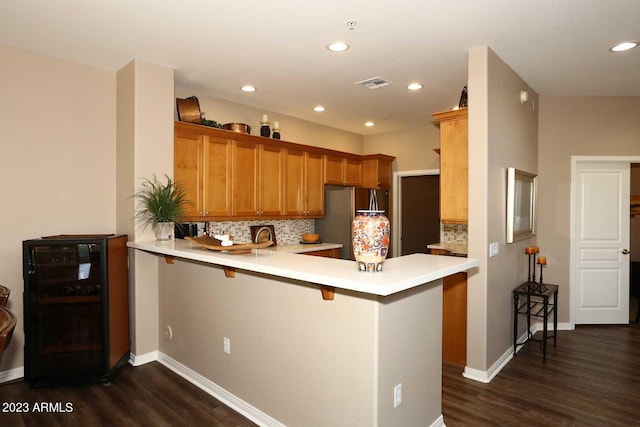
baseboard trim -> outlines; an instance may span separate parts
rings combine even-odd
[[[133,366],[140,366],[152,362],[159,360],[159,351],[154,351],[140,355],[136,355],[131,352],[130,354],[129,363]]]
[[[430,427],[446,427],[446,423],[445,425],[443,414],[441,414],[438,419],[431,424]]]
[[[235,410],[250,420],[261,426],[270,427],[284,427],[284,425],[268,415],[239,398],[213,382],[165,354],[161,352],[158,355],[158,362],[198,387],[209,394]]]
[[[8,382],[11,381],[25,377],[24,376],[24,365],[19,367],[0,372],[0,383]]]

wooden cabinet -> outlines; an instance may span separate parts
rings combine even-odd
[[[283,214],[284,210],[284,149],[280,147],[265,146],[261,144],[259,156],[259,185],[258,190],[259,214],[263,216],[278,216]]]
[[[362,161],[358,159],[325,155],[324,158],[324,164],[325,184],[339,185],[362,186]]]
[[[363,156],[362,164],[363,168],[363,187],[370,188],[379,188],[390,189],[392,186],[392,163],[395,157],[379,154]]]
[[[302,216],[311,218],[322,217],[324,213],[324,189],[323,166],[323,155],[292,149],[286,149],[285,158],[285,216],[291,216],[298,217]]]
[[[232,144],[232,211],[235,216],[250,216],[259,214],[258,198],[259,190],[259,146],[253,142],[235,141]]]
[[[188,208],[186,214],[188,220],[201,220],[205,217],[225,217],[231,215],[231,156],[232,140],[196,133],[176,130],[174,137],[174,180],[184,186],[188,199],[192,202]]]
[[[462,366],[466,365],[467,311],[467,272],[462,272],[443,278],[443,341],[442,345],[443,351],[442,357],[443,361],[452,363]]]
[[[333,248],[331,249],[326,249],[314,251],[307,252],[301,253],[304,255],[316,256],[334,258],[340,258],[340,249],[338,248]]]
[[[459,224],[466,224],[468,220],[468,109],[454,110],[432,114],[440,123],[440,183],[441,205],[441,219],[442,223]]]
[[[283,182],[284,170],[283,166],[284,150],[279,147],[272,147],[245,141],[234,141],[232,151],[232,212],[234,217],[277,216],[283,214]]]
[[[391,188],[391,164],[394,157],[379,154],[363,156],[289,142],[254,136],[177,121],[174,126],[174,179],[184,187],[191,204],[187,209],[185,221],[240,219],[245,220],[268,218],[318,218],[324,215],[324,183],[331,184],[385,188]]]

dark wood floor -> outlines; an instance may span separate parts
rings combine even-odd
[[[524,346],[517,355],[488,385],[466,379],[461,376],[462,368],[446,364],[443,370],[443,412],[447,427],[471,426],[640,426],[640,324],[631,324],[627,326],[579,326],[573,331],[559,331],[557,347],[549,346],[546,365],[542,364],[541,352],[538,344],[533,342]]]
[[[209,426],[232,426],[236,427],[255,426],[254,424],[192,384],[178,376],[157,362],[153,362],[139,367],[125,366],[109,387],[99,384],[68,387],[59,387],[32,389],[22,381],[0,385],[0,405],[6,406],[6,402],[27,402],[32,407],[28,414],[3,413],[0,406],[0,426],[14,427],[25,426],[63,426],[67,427],[78,426],[154,426],[188,426],[192,427]],[[34,413],[33,408],[36,403],[40,406],[41,402],[54,404],[59,401],[65,408],[67,403],[73,404],[73,411],[65,413]]]
[[[443,412],[447,426],[640,426],[640,324],[627,326],[582,326],[573,331],[559,331],[557,348],[549,347],[546,366],[542,364],[540,349],[536,343],[528,343],[509,364],[487,385],[461,377],[462,368],[445,364],[443,374]],[[72,403],[74,412],[58,413],[0,414],[0,426],[250,426],[254,424],[158,363],[152,363],[135,368],[126,365],[111,386],[94,385],[32,389],[22,381],[0,385],[0,405],[10,402],[45,403]]]

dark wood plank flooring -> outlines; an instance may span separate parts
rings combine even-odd
[[[68,387],[58,387],[31,389],[27,383],[20,381],[0,385],[0,405],[4,406],[6,402],[28,402],[31,409],[28,414],[3,413],[0,406],[0,426],[24,427],[43,426],[155,426],[225,426],[243,427],[256,425],[241,415],[160,364],[155,362],[137,367],[125,365],[110,386],[96,384]],[[36,403],[40,406],[41,402],[54,404],[59,401],[64,409],[69,402],[73,405],[73,411],[65,413],[37,413],[32,410]]]
[[[528,343],[489,385],[462,378],[462,368],[445,364],[443,371],[443,411],[446,426],[640,426],[640,324],[625,326],[580,326],[574,331],[559,331],[557,348],[549,345],[546,365],[542,364],[541,352],[537,343]],[[0,414],[0,426],[239,426],[252,426],[256,425],[157,362],[138,367],[125,366],[110,386],[94,385],[32,389],[21,380],[0,385],[0,405],[6,402],[51,403],[73,404],[73,413],[56,413]]]
[[[469,426],[640,426],[640,324],[631,324],[622,326],[579,326],[573,331],[558,331],[557,347],[548,346],[546,364],[542,364],[542,357],[539,345],[535,342],[527,343],[489,385],[462,378],[462,368],[445,364],[443,371],[443,413],[447,427]]]

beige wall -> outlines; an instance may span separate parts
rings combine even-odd
[[[630,218],[630,242],[631,260],[635,262],[640,262],[640,218]],[[631,195],[640,196],[640,164],[637,165],[631,169]]]
[[[357,154],[363,154],[363,136],[356,134],[324,126],[270,111],[197,94],[183,88],[175,87],[175,97],[184,98],[194,95],[198,96],[201,111],[205,113],[206,118],[221,123],[245,123],[252,127],[251,135],[260,135],[260,123],[263,114],[267,114],[270,122],[278,121],[281,129],[281,140]],[[253,95],[247,94],[248,100]]]
[[[506,171],[509,166],[533,173],[537,172],[538,95],[505,63],[490,49],[484,47],[471,50],[469,58],[470,137],[469,145],[469,256],[480,259],[481,264],[477,274],[469,274],[469,303],[467,367],[486,371],[509,350],[512,344],[512,289],[527,278],[527,260],[524,254],[524,246],[535,244],[535,238],[506,245]],[[488,246],[494,242],[499,243],[499,256],[488,258]],[[529,102],[525,104],[520,103],[520,90],[529,91]]]
[[[172,330],[172,339],[161,338],[160,351],[198,373],[283,424],[293,426],[394,426],[431,425],[441,414],[441,378],[439,369],[429,369],[441,365],[441,309],[442,289],[440,281],[382,299],[353,292],[337,290],[334,301],[324,301],[316,285],[237,270],[235,278],[226,278],[221,267],[180,260],[173,264],[159,263],[160,293],[160,323],[163,331],[168,324]],[[397,408],[393,409],[393,387],[400,382],[403,386],[403,403]],[[223,337],[231,339],[230,354],[223,353]]]
[[[22,263],[21,240],[59,233],[112,233],[116,231],[115,194],[115,76],[109,72],[40,55],[0,44],[0,92],[2,96],[0,107],[0,179],[5,185],[0,226],[0,282],[12,290],[9,307],[18,317],[18,326],[7,352],[3,357],[0,371],[21,367],[23,363]]]
[[[569,322],[570,294],[570,215],[571,155],[592,156],[640,156],[640,97],[608,97],[588,96],[576,97],[542,96],[540,102],[539,161],[539,177],[538,241],[542,251],[547,255],[549,264],[545,272],[545,280],[560,285],[559,296],[559,322]]]
[[[439,126],[431,116],[425,116],[424,124],[417,129],[365,136],[364,154],[372,154],[381,153],[397,157],[393,165],[393,171],[411,171],[418,170],[439,169],[439,155],[432,150],[440,147],[440,143]]]
[[[141,178],[149,178],[155,175],[163,181],[164,175],[173,176],[173,129],[174,77],[172,69],[137,61],[131,62],[117,73],[118,117],[117,145],[118,193],[117,206],[119,231],[128,233],[130,240],[146,240],[154,238],[152,230],[132,221],[135,207],[131,196],[139,186]],[[136,356],[152,353],[158,349],[159,330],[158,325],[158,284],[157,271],[158,257],[139,251],[131,251],[129,288],[131,315],[131,351]]]

